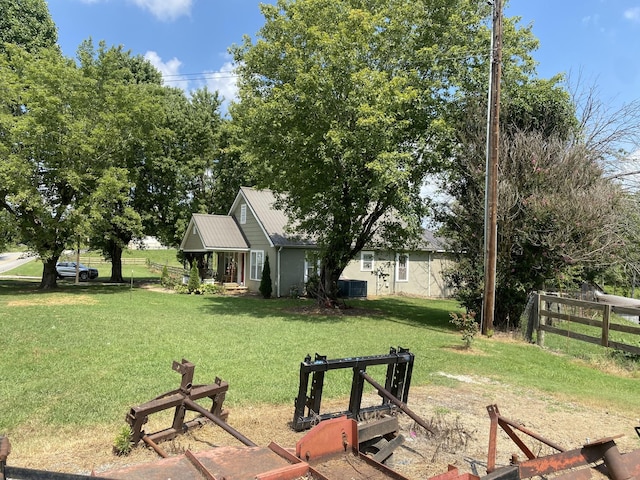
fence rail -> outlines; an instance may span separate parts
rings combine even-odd
[[[583,300],[579,300],[544,294],[538,294],[534,306],[536,311],[532,316],[537,334],[537,343],[543,346],[545,332],[551,333],[631,353],[640,356],[640,347],[612,340],[609,335],[613,331],[621,332],[638,336],[638,340],[640,343],[640,327],[612,322],[612,314],[631,316],[640,318],[640,309],[614,306],[609,304]],[[554,325],[554,320],[584,325],[600,329],[600,336],[596,337],[564,328],[560,325]],[[573,311],[569,312],[569,307],[573,307]]]
[[[92,265],[111,264],[111,260],[106,260],[101,257],[86,257],[80,256],[79,262],[85,265]],[[134,257],[128,258],[124,257],[121,259],[122,265],[147,265],[147,259],[142,257]],[[63,257],[68,261],[76,261],[76,256],[70,256],[68,257]]]
[[[179,276],[188,275],[188,272],[184,268],[171,266],[166,266],[167,270],[170,275]],[[156,270],[161,271],[165,268],[166,265],[153,262],[149,262],[149,267]]]

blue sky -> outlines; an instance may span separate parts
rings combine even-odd
[[[67,56],[72,56],[82,40],[92,36],[95,43],[103,39],[110,45],[122,45],[134,53],[147,56],[165,75],[165,82],[188,90],[206,85],[221,92],[227,99],[234,96],[233,77],[227,73],[232,68],[227,50],[232,43],[241,43],[244,33],[253,36],[264,22],[256,0],[48,0],[49,9],[58,29],[60,46]],[[546,78],[563,71],[575,79],[580,76],[584,85],[597,85],[601,100],[614,105],[635,100],[640,97],[640,0],[511,0],[505,12],[507,16],[521,16],[523,24],[533,23],[533,31],[540,41],[540,49],[533,54],[539,63],[538,74]],[[262,3],[276,3],[269,0]]]

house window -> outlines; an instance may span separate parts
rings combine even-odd
[[[261,280],[264,263],[264,251],[260,250],[255,250],[250,252],[250,280]]]
[[[308,282],[309,278],[320,275],[320,258],[318,252],[311,252],[306,252],[305,257],[305,265],[304,280],[305,284]]]
[[[247,206],[246,204],[242,204],[241,206],[240,213],[240,224],[245,224],[246,222],[246,218]]]
[[[409,262],[407,254],[398,254],[396,258],[396,281],[401,282],[405,282],[409,280]]]
[[[197,233],[197,226],[194,225],[193,229],[192,230],[193,235],[196,235]]]
[[[361,271],[373,271],[374,267],[374,253],[369,251],[362,251],[361,254]]]

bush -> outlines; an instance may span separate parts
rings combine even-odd
[[[201,281],[200,279],[199,272],[196,261],[194,261],[191,269],[188,283],[187,288],[189,293],[197,293],[201,285]]]
[[[174,287],[175,292],[179,294],[196,294],[200,295],[211,294],[218,294],[223,291],[223,287],[219,285],[215,284],[209,284],[201,283],[199,287],[194,290],[190,290],[188,285],[178,285]]]
[[[479,330],[479,326],[475,319],[476,313],[472,311],[468,313],[463,313],[459,315],[453,312],[449,314],[451,318],[450,323],[454,324],[462,334],[462,338],[465,343],[465,347],[470,348],[475,335]]]
[[[305,285],[305,293],[308,298],[317,298],[319,290],[320,280],[319,276],[316,274],[312,274],[314,275],[310,275]]]
[[[262,295],[265,299],[271,298],[272,292],[272,283],[270,271],[269,257],[267,254],[263,268],[261,280],[259,290]]]

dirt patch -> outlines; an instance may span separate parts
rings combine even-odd
[[[88,295],[67,295],[61,294],[61,295],[42,297],[33,296],[28,298],[10,301],[5,304],[9,307],[42,306],[43,305],[93,305],[99,303],[96,299]]]
[[[486,406],[497,404],[503,416],[568,449],[572,449],[600,438],[623,434],[616,442],[621,453],[640,448],[640,441],[633,428],[639,425],[638,411],[634,406],[625,412],[616,412],[601,406],[590,406],[545,394],[534,389],[515,388],[479,377],[450,375],[445,372],[439,372],[452,386],[436,386],[412,387],[409,398],[408,406],[430,425],[436,434],[430,434],[404,414],[397,414],[405,442],[393,455],[390,466],[410,479],[424,479],[446,471],[449,464],[457,466],[461,472],[485,474],[490,424]],[[117,457],[112,454],[113,441],[124,424],[114,421],[113,427],[88,430],[65,429],[54,432],[31,425],[11,434],[13,449],[8,461],[10,465],[76,473],[103,472],[130,465],[152,461],[158,458],[151,450],[141,447],[135,449],[129,456]],[[262,405],[231,408],[228,423],[262,447],[273,441],[285,447],[292,447],[303,434],[290,429],[293,412],[293,405]],[[206,425],[160,446],[171,454],[180,454],[187,450],[196,451],[222,446],[241,446],[239,442],[217,426]],[[501,465],[506,465],[514,452],[523,457],[514,443],[500,429],[496,461]],[[323,401],[323,411],[343,410],[349,399]],[[548,447],[535,441],[527,442],[534,453],[543,456],[554,452]],[[163,425],[146,425],[145,430],[151,432],[168,426],[171,422],[169,418],[157,420]],[[376,395],[366,398],[363,404],[380,402]]]

